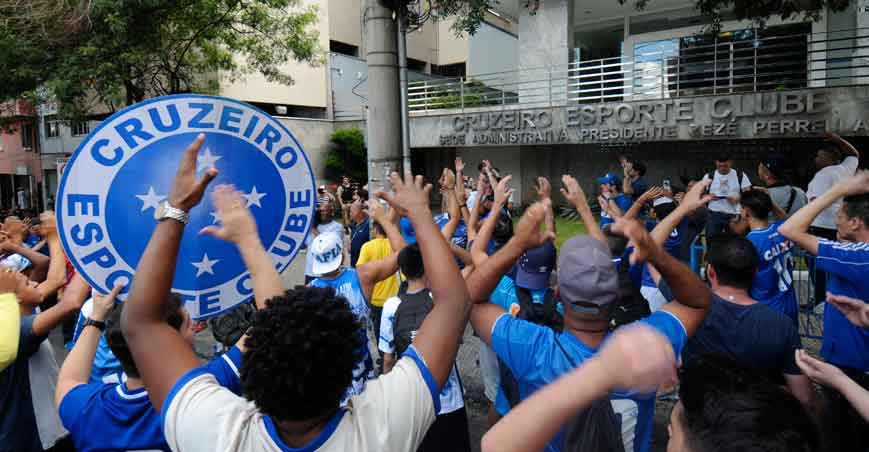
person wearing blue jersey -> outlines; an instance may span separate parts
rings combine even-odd
[[[119,383],[123,381],[123,370],[121,365],[117,358],[111,350],[104,334],[100,338],[92,365],[92,369],[90,374],[89,383]],[[72,341],[73,346],[81,336],[88,319],[90,318],[94,308],[94,298],[89,298],[82,307],[79,313],[75,324]]]
[[[576,236],[562,245],[558,262],[558,289],[564,309],[564,330],[558,333],[549,328],[512,317],[500,307],[489,302],[490,295],[502,277],[527,249],[535,248],[554,237],[539,230],[547,209],[545,201],[531,206],[519,221],[512,239],[478,267],[468,278],[468,288],[475,303],[471,316],[472,325],[484,343],[491,344],[502,363],[507,366],[517,380],[521,399],[525,398],[595,356],[609,333],[610,311],[618,296],[618,278],[604,237]],[[708,288],[690,270],[655,244],[643,226],[636,221],[619,219],[612,228],[614,232],[623,234],[631,240],[634,251],[630,259],[635,262],[652,261],[663,276],[679,289],[678,302],[671,303],[640,322],[653,328],[666,337],[671,347],[677,354],[700,324],[707,311],[710,297]],[[625,450],[644,452],[650,450],[655,400],[654,395],[625,391],[610,392],[610,400],[619,422],[611,427],[618,431]],[[580,197],[575,180],[564,176],[565,188],[561,192],[576,206]],[[546,446],[545,451],[560,451],[570,446],[561,430]],[[610,419],[596,419],[595,422],[609,424]]]
[[[319,288],[332,287],[337,294],[346,298],[359,321],[365,326],[360,332],[364,345],[358,350],[357,365],[353,373],[353,383],[347,393],[347,398],[362,393],[366,381],[374,377],[374,364],[367,343],[367,327],[371,318],[369,304],[375,285],[379,282],[395,276],[398,270],[397,254],[406,245],[397,227],[388,219],[383,206],[376,200],[369,200],[368,207],[370,218],[379,224],[388,239],[392,252],[384,258],[357,265],[356,269],[342,266],[343,254],[343,244],[341,238],[333,234],[322,234],[314,239],[309,250],[314,261],[312,271],[319,276],[311,282],[309,286]],[[379,317],[375,326],[375,331],[379,331]]]
[[[732,232],[745,237],[754,245],[760,258],[759,266],[751,286],[750,294],[751,298],[787,316],[797,323],[797,303],[793,279],[794,258],[792,253],[793,243],[777,231],[786,216],[784,210],[774,204],[770,196],[762,190],[753,189],[743,193],[741,201],[742,209],[731,222],[730,227]],[[772,223],[768,220],[771,213],[781,220]]]
[[[598,198],[598,202],[601,208],[601,212],[600,227],[603,228],[615,222],[615,219],[623,215],[630,209],[633,204],[633,199],[628,195],[621,192],[622,182],[618,175],[614,173],[608,173],[596,180],[600,185],[601,194]]]
[[[831,294],[849,297],[869,303],[869,204],[869,171],[863,170],[852,176],[843,176],[835,185],[792,216],[779,227],[779,232],[812,255],[816,256],[815,263],[818,269],[828,273],[827,290]],[[830,303],[826,303],[824,314],[824,335],[820,354],[827,362],[836,366],[863,388],[869,388],[869,331],[852,324],[842,312]],[[824,418],[827,435],[834,444],[832,450],[869,450],[869,426],[838,392],[825,388],[829,404],[829,413]],[[842,204],[835,216],[837,242],[813,236],[809,231],[812,222],[828,208],[840,200]]]

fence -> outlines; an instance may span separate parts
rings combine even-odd
[[[506,72],[413,82],[408,85],[408,101],[410,111],[426,111],[442,109],[457,109],[516,104],[535,107],[611,101],[669,98],[696,95],[709,95],[801,88],[869,84],[869,27],[826,33],[798,33],[761,37],[758,31],[749,29],[730,33],[728,39],[698,36],[660,41],[669,44],[654,51],[642,51],[642,43],[635,45],[634,57],[624,56],[582,61],[556,66],[529,68]]]

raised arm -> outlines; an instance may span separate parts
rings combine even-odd
[[[438,388],[442,388],[452,370],[459,344],[468,320],[470,306],[468,290],[450,251],[449,246],[432,220],[429,204],[429,193],[432,185],[424,185],[422,176],[414,177],[407,169],[403,182],[395,172],[391,176],[395,194],[377,193],[402,214],[410,219],[418,238],[418,242],[434,304],[432,311],[426,316],[413,342],[413,346],[421,355],[435,380]]]
[[[50,260],[46,280],[38,284],[38,291],[43,298],[58,291],[66,282],[66,261],[64,252],[57,232],[56,223],[56,218],[54,212],[48,211],[41,214],[41,230],[49,247]]]
[[[862,170],[851,176],[844,177],[828,191],[797,211],[779,227],[778,231],[783,235],[811,254],[817,256],[819,239],[807,232],[813,220],[825,209],[836,202],[841,197],[869,192],[869,170]]]
[[[465,196],[464,174],[463,173],[465,167],[465,163],[461,157],[455,157],[455,168],[456,184],[455,188],[456,192],[456,196],[460,203],[462,203]]]
[[[624,216],[627,219],[633,219],[637,218],[645,205],[663,195],[663,189],[657,186],[653,186],[648,190],[638,197],[636,201],[631,206]]]
[[[508,175],[498,182],[494,189],[494,200],[489,215],[483,223],[478,232],[475,240],[471,248],[471,255],[475,266],[479,268],[488,258],[487,248],[502,211],[507,202],[512,191],[509,187],[509,182],[513,176]]]
[[[556,225],[554,211],[551,201],[551,185],[548,179],[544,177],[538,177],[536,181],[535,188],[539,201],[550,201],[544,204],[546,207],[546,214],[544,220],[544,226],[547,233],[551,232],[551,233],[556,234]]]
[[[215,188],[212,194],[213,203],[221,223],[221,227],[209,226],[204,228],[199,232],[234,244],[238,250],[250,275],[257,309],[264,309],[268,299],[284,295],[285,288],[272,260],[262,244],[259,237],[255,220],[246,206],[240,193],[230,186],[222,185]]]
[[[482,202],[482,198],[485,197],[486,176],[481,173],[478,178],[477,185],[477,195],[474,200],[474,202],[467,225],[468,235],[468,241],[476,241],[478,231],[479,213],[479,207]]]
[[[459,206],[459,202],[455,190],[443,190],[442,195],[446,197],[447,211],[450,218],[441,231],[441,232],[445,239],[449,241],[454,234],[462,218],[461,211]]]
[[[55,395],[55,406],[59,408],[63,399],[71,390],[80,385],[87,384],[90,378],[94,359],[99,342],[102,335],[102,330],[92,327],[83,329],[73,348],[67,356],[60,370]],[[115,304],[115,299],[123,287],[122,284],[114,287],[107,296],[93,292],[93,309],[90,316],[90,320],[104,323]],[[66,292],[73,291],[81,292],[85,299],[91,291],[89,286],[81,278],[77,277]]]
[[[122,329],[133,358],[148,390],[151,401],[157,411],[161,412],[165,398],[172,387],[185,374],[200,364],[193,351],[178,331],[165,322],[164,313],[172,282],[184,227],[183,223],[173,219],[167,219],[157,224],[137,268],[121,319]],[[184,152],[169,197],[170,205],[187,213],[200,202],[207,186],[217,174],[216,168],[209,168],[200,180],[196,175],[196,161],[198,152],[205,137],[202,133]]]
[[[392,253],[383,259],[367,262],[363,264],[357,264],[356,271],[365,298],[369,300],[375,285],[379,282],[395,275],[398,270],[398,261],[397,257],[400,251],[404,248],[405,244],[404,240],[396,224],[390,221],[379,201],[375,200],[368,200],[368,207],[370,218],[381,225],[390,243]]]
[[[596,239],[604,243],[607,243],[606,237],[599,227],[597,222],[592,213],[585,194],[576,179],[568,175],[562,175],[563,188],[560,190],[562,194],[576,209],[586,227],[587,233]]]
[[[700,326],[709,308],[711,296],[708,287],[685,265],[665,251],[661,246],[654,242],[650,235],[643,226],[634,220],[619,220],[613,226],[613,231],[626,236],[635,249],[630,258],[632,263],[647,262],[653,265],[667,283],[673,293],[674,301],[664,305],[661,309],[670,313],[677,317],[685,328],[688,337],[692,336]]]
[[[659,246],[663,246],[671,233],[682,221],[687,215],[705,205],[713,199],[715,195],[706,194],[706,189],[711,182],[707,180],[696,184],[682,198],[676,209],[658,223],[650,234],[655,243]]]
[[[517,225],[513,237],[497,252],[474,270],[466,279],[472,302],[476,303],[471,316],[472,325],[482,341],[490,345],[491,340],[491,329],[498,317],[505,311],[497,305],[488,303],[490,295],[506,272],[511,268],[526,250],[540,246],[547,241],[554,240],[555,236],[552,232],[545,233],[540,231],[540,226],[546,216],[546,205],[549,201],[535,203],[528,208]]]
[[[847,156],[851,156],[855,157],[859,159],[860,155],[859,151],[848,141],[843,138],[837,134],[829,133],[824,136],[833,143]]]
[[[624,194],[630,195],[634,195],[633,180],[630,175],[631,170],[633,165],[631,162],[626,162],[623,166],[623,176],[622,183],[623,185],[622,190]]]
[[[571,417],[610,392],[620,389],[635,389],[639,392],[648,392],[656,387],[674,383],[676,378],[674,350],[668,340],[652,328],[640,325],[617,330],[606,342],[598,355],[586,361],[579,367],[538,391],[515,407],[486,433],[482,441],[482,452],[521,452],[542,450]]]
[[[37,282],[45,281],[51,258],[31,248],[8,241],[0,242],[0,252],[11,254],[18,254],[29,260],[33,266],[30,275],[30,279]]]

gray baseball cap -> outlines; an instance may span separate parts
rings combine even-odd
[[[558,285],[560,297],[565,304],[571,304],[577,302],[599,306],[605,306],[615,301],[618,295],[618,276],[607,245],[596,239],[586,235],[572,238],[564,243],[560,249],[558,267]]]

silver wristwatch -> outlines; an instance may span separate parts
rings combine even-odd
[[[171,206],[167,201],[160,203],[155,210],[155,220],[160,221],[167,219],[173,219],[185,225],[189,222],[189,214],[182,210]]]

